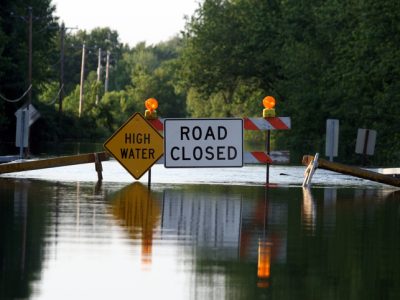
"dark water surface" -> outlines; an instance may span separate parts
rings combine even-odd
[[[307,190],[297,187],[280,187],[265,191],[263,186],[197,185],[154,184],[150,193],[142,183],[104,183],[101,187],[89,182],[63,183],[28,179],[0,178],[0,299],[400,299],[400,192],[379,188],[365,188],[319,187]]]

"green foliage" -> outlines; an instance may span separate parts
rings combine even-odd
[[[208,96],[200,92],[194,88],[191,88],[188,93],[186,105],[189,114],[194,117],[224,117],[228,116],[237,117],[243,117],[262,116],[262,112],[263,108],[262,104],[262,100],[265,94],[265,91],[259,87],[258,82],[249,80],[246,82],[244,81],[240,82],[232,93],[230,103],[226,103],[225,93],[221,91],[212,94]]]
[[[111,75],[118,72],[118,61],[121,59],[124,47],[119,41],[119,37],[116,31],[107,27],[105,28],[96,28],[89,32],[82,30],[67,30],[65,37],[65,60],[64,74],[66,86],[65,89],[66,93],[71,92],[76,84],[80,82],[83,44],[85,44],[86,53],[85,72],[86,75],[92,71],[96,71],[98,66],[99,48],[101,49],[102,77],[103,79],[105,75],[105,67],[107,55],[107,50],[110,54],[111,65],[116,66],[110,73]],[[110,81],[110,89],[115,89],[114,81]]]
[[[159,101],[159,115],[163,117],[182,117],[186,115],[185,95],[186,96],[185,90],[180,89],[178,73],[180,66],[178,60],[178,52],[180,48],[179,39],[173,39],[168,42],[153,46],[147,47],[144,43],[140,43],[128,53],[124,54],[123,59],[126,69],[130,70],[130,84],[126,86],[126,90],[129,96],[136,105],[137,110],[143,113],[145,109],[144,102],[147,98],[154,97]]]
[[[276,43],[274,39],[278,34],[273,29],[276,11],[275,6],[258,1],[240,1],[206,0],[201,7],[186,26],[185,45],[182,56],[182,62],[184,73],[189,87],[194,87],[206,97],[216,93],[222,93],[225,103],[229,105],[233,103],[234,94],[238,87],[249,81],[253,82],[258,81],[261,88],[272,87],[271,82],[275,77],[279,77],[279,71],[273,60],[276,55],[272,47]]]
[[[28,49],[29,7],[32,7],[32,79],[33,83],[32,94],[32,101],[35,101],[40,91],[40,84],[51,81],[50,79],[54,74],[51,66],[56,60],[55,44],[54,40],[57,30],[57,25],[53,15],[54,9],[49,0],[34,0],[30,1],[22,0],[2,0],[0,12],[0,94],[6,98],[11,99],[17,99],[28,89]],[[15,111],[27,101],[27,96],[23,100],[16,103],[5,102],[1,98],[0,109],[0,142],[13,141],[15,134]]]
[[[379,131],[374,164],[391,164],[399,162],[399,123],[395,121],[400,112],[399,91],[399,37],[399,4],[392,1],[304,1],[206,0],[187,24],[182,62],[186,82],[191,89],[187,97],[188,112],[195,116],[244,115],[259,115],[260,107],[255,108],[249,100],[258,97],[259,102],[267,93],[277,97],[277,115],[292,117],[292,130],[288,133],[276,133],[277,145],[292,151],[295,161],[299,163],[301,154],[324,152],[325,138],[325,124],[327,117],[340,119],[340,133],[339,158],[344,161],[356,163],[359,159],[354,153],[357,128],[369,128]],[[224,99],[228,107],[222,107]]]
[[[397,164],[400,158],[400,123],[396,121],[400,111],[400,80],[400,26],[399,4],[395,1],[350,1],[204,0],[193,15],[187,21],[183,35],[151,47],[141,42],[132,48],[120,43],[117,32],[109,28],[96,28],[90,32],[67,29],[65,39],[65,85],[61,95],[65,95],[63,113],[58,115],[59,69],[60,37],[50,0],[35,0],[28,3],[32,6],[34,15],[44,17],[34,21],[34,47],[33,51],[34,79],[33,104],[41,107],[42,118],[36,127],[48,130],[40,136],[47,139],[82,138],[103,139],[117,128],[134,112],[144,112],[144,101],[151,96],[159,100],[158,114],[162,117],[224,117],[261,116],[262,110],[261,100],[268,94],[277,97],[277,115],[292,117],[292,129],[288,132],[276,132],[273,136],[276,148],[291,150],[293,162],[299,163],[302,154],[324,152],[325,140],[325,124],[327,117],[340,119],[339,159],[356,164],[361,160],[354,152],[357,128],[367,128],[378,130],[376,153],[371,162],[375,164]],[[16,15],[27,15],[27,2],[22,0],[12,1],[4,0],[0,12],[0,93],[9,98],[18,98],[27,89],[27,24]],[[0,102],[0,140],[12,140],[15,132],[14,112],[23,102],[17,104]],[[79,87],[83,42],[87,48],[85,68],[83,112],[79,119]],[[104,91],[106,51],[110,52],[109,84],[108,92]],[[99,47],[103,50],[101,60],[103,68],[98,82],[96,73]],[[250,138],[262,143],[256,135]]]

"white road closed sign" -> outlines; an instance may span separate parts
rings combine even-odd
[[[165,159],[164,163],[166,168],[213,167],[243,167],[243,119],[165,119],[164,124],[164,155]]]

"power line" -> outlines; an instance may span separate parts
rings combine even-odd
[[[32,85],[31,83],[27,90],[23,93],[23,95],[16,99],[11,99],[7,98],[4,96],[0,94],[0,98],[5,101],[13,103],[17,102],[23,99],[30,91],[32,87]]]
[[[59,98],[59,96],[64,87],[64,84],[62,84],[62,85],[58,91],[55,97],[54,98],[48,105],[53,105]]]

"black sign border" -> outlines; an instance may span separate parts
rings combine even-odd
[[[127,170],[129,174],[130,174],[137,180],[139,180],[146,172],[150,170],[153,165],[164,155],[165,144],[164,137],[159,133],[157,129],[155,129],[151,123],[145,118],[144,118],[142,114],[138,112],[136,112],[126,121],[113,133],[111,137],[110,137],[104,142],[103,146],[111,156],[112,156],[119,162],[121,166],[123,166],[125,170]],[[164,147],[161,155],[143,172],[137,177],[116,157],[113,154],[107,146],[107,143],[110,141],[137,115],[139,115],[156,133],[163,139],[163,143]]]
[[[243,118],[168,118],[164,119],[164,167],[170,169],[174,169],[174,168],[178,169],[201,168],[203,169],[208,168],[214,169],[221,168],[240,168],[244,166],[244,123]],[[221,120],[219,121],[228,120],[240,120],[242,124],[241,128],[242,150],[242,164],[239,166],[182,166],[178,167],[176,166],[170,167],[172,166],[166,166],[166,157],[165,153],[166,145],[166,140],[165,136],[166,124],[168,120],[173,121],[199,121],[199,120],[203,121]]]

